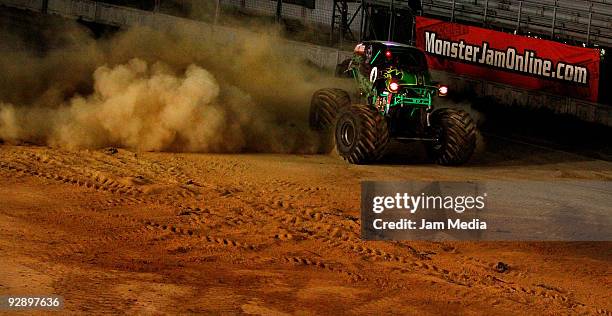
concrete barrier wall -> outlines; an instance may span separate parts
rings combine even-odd
[[[491,98],[497,103],[507,106],[517,106],[537,109],[547,108],[556,113],[571,115],[586,121],[612,126],[612,106],[588,102],[572,98],[535,91],[524,90],[511,86],[439,71],[432,71],[433,78],[448,84],[451,89],[481,97]],[[152,28],[161,30],[180,25],[193,29],[196,34],[204,39],[214,33],[228,41],[236,40],[236,33],[245,31],[222,26],[215,26],[205,23],[158,13],[94,2],[86,0],[48,0],[48,12],[54,14],[73,19],[79,18],[84,20],[122,27],[135,25],[148,26]],[[287,41],[286,49],[320,67],[333,72],[337,63],[351,56],[351,52],[295,41]],[[0,0],[1,5],[40,12],[42,8],[42,0]],[[252,36],[260,36],[254,32]]]
[[[43,0],[1,0],[0,4],[10,7],[18,8],[21,9],[25,9],[40,12],[43,4]]]

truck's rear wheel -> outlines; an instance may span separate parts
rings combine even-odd
[[[468,113],[462,110],[452,109],[439,109],[432,114],[431,122],[434,136],[439,140],[428,145],[428,151],[431,158],[437,163],[443,165],[459,165],[468,161],[473,154],[476,146],[476,125]]]
[[[364,164],[374,162],[382,157],[389,140],[389,133],[387,123],[384,117],[378,113],[372,108],[366,105],[358,104],[351,105],[353,106],[343,108],[339,113],[335,129],[335,139],[337,151],[342,158],[351,163],[356,164]]]
[[[334,148],[334,139],[332,129],[336,120],[337,114],[339,110],[350,105],[350,97],[348,93],[342,89],[328,88],[316,90],[312,97],[309,118],[311,129],[317,131],[320,141],[318,153],[328,153]]]

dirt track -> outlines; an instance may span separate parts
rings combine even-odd
[[[203,312],[209,313],[296,314],[381,313],[438,314],[442,313],[549,314],[568,313],[611,314],[611,243],[574,243],[362,242],[359,237],[359,181],[366,179],[396,180],[529,179],[612,179],[612,163],[544,149],[505,150],[508,144],[492,144],[490,152],[471,166],[450,168],[418,163],[365,166],[352,166],[330,156],[135,153],[121,149],[113,154],[103,150],[73,152],[42,147],[0,145],[0,294],[55,294],[64,296],[68,312],[184,313]],[[500,261],[510,264],[510,270],[501,274],[493,268]]]

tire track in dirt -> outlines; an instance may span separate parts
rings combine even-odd
[[[348,231],[336,226],[337,222],[345,219],[336,214],[309,209],[297,208],[289,202],[276,198],[272,198],[266,203],[241,199],[245,203],[252,205],[254,209],[274,220],[293,235],[315,238],[329,245],[332,250],[339,248],[365,256],[375,261],[392,262],[407,264],[414,270],[425,271],[429,275],[434,275],[449,283],[463,286],[469,288],[463,291],[463,295],[468,295],[474,291],[470,288],[477,287],[495,292],[487,297],[491,302],[499,300],[498,292],[525,297],[535,298],[539,297],[556,301],[560,305],[570,308],[583,308],[589,311],[600,313],[599,309],[584,304],[564,295],[528,286],[523,286],[507,283],[488,273],[474,273],[470,275],[463,273],[456,273],[427,262],[416,250],[411,249],[410,256],[396,255],[377,248],[363,246],[361,241],[354,237],[359,236],[356,230]],[[314,220],[318,222],[324,221],[324,217],[329,218],[335,217],[335,220],[330,220],[328,225],[316,225],[310,230],[305,230],[303,223]],[[490,267],[494,265],[493,263],[485,263]],[[276,236],[288,235],[286,233],[281,233]],[[475,258],[474,262],[483,263]],[[355,221],[355,229],[359,226]],[[293,238],[283,238],[287,240],[293,240]],[[604,315],[608,312],[603,310]]]
[[[249,223],[253,224],[266,223],[270,223],[270,216],[263,216],[259,215],[262,208],[256,208],[250,207],[249,203],[244,203],[243,199],[236,198],[236,195],[243,191],[242,189],[217,187],[216,192],[219,199],[229,199],[233,201],[234,207],[227,206],[225,211],[215,213],[207,208],[203,209],[197,206],[180,205],[182,210],[179,214],[189,215],[189,223],[190,227],[198,227],[211,223],[211,217],[217,217],[222,220],[224,225],[231,228]],[[337,266],[334,268],[329,264],[311,258],[299,257],[280,257],[280,262],[298,264],[326,269],[330,271],[340,272],[355,281],[362,281],[366,278],[359,274]],[[277,217],[272,216],[276,223],[287,222],[291,222],[296,223],[297,217],[284,216]],[[293,235],[285,233],[278,233],[274,237],[279,240],[291,240]],[[311,210],[307,212],[313,218],[320,219],[321,215]],[[156,227],[164,227],[160,224],[155,224]],[[252,248],[261,247],[252,245]],[[268,215],[275,214],[270,211]],[[217,243],[222,243],[218,239]]]
[[[122,214],[113,214],[91,211],[75,207],[68,207],[59,209],[51,208],[45,211],[44,216],[38,216],[34,213],[10,213],[9,216],[33,223],[40,227],[45,227],[51,229],[68,226],[75,229],[70,235],[60,230],[55,233],[53,244],[45,248],[40,254],[44,259],[50,261],[65,260],[77,254],[89,254],[94,253],[101,249],[115,249],[122,242],[138,240],[145,240],[153,238],[145,228],[134,225],[137,221],[130,217]],[[85,233],[87,242],[77,239],[79,233]],[[122,223],[122,227],[111,226],[113,222]]]
[[[280,201],[276,198],[272,198],[268,203],[243,199],[233,194],[225,194],[225,198],[230,198],[243,202],[256,212],[257,216],[251,216],[252,221],[259,218],[259,222],[273,222],[289,232],[279,231],[274,237],[280,240],[294,240],[294,236],[300,236],[304,239],[322,241],[327,244],[329,250],[340,249],[383,261],[406,263],[414,263],[414,266],[429,269],[431,265],[417,261],[407,257],[393,254],[373,248],[360,245],[359,235],[355,230],[347,231],[336,227],[338,221],[351,220],[353,228],[358,229],[358,225],[355,218],[343,216],[339,212],[335,214],[330,212],[318,211],[314,208],[302,209],[296,208],[291,204]],[[440,271],[437,267],[433,265],[432,271]],[[404,288],[404,286],[395,284],[397,288]],[[355,280],[365,280],[364,276]],[[234,215],[242,217],[244,213]],[[296,213],[289,211],[297,209]],[[337,219],[331,219],[332,215]],[[324,217],[329,218],[324,221]],[[346,267],[342,268],[348,271]]]
[[[365,282],[369,280],[366,277],[358,273],[350,271],[344,267],[340,264],[336,263],[327,263],[323,261],[309,258],[305,257],[293,256],[283,257],[282,256],[281,261],[294,265],[310,267],[313,267],[330,271],[331,272],[339,273],[348,277],[350,281],[355,282]]]
[[[178,225],[172,225],[162,224],[149,220],[145,220],[144,224],[147,229],[154,230],[159,230],[171,233],[177,235],[192,238],[198,239],[199,240],[217,244],[226,247],[231,247],[239,249],[252,250],[256,249],[257,246],[227,238],[219,237],[215,237],[210,235],[202,234],[198,232],[191,229],[185,228]]]
[[[80,273],[69,273],[54,283],[54,288],[56,288],[59,294],[66,298],[65,309],[81,311],[90,314],[122,314],[132,305],[133,301],[125,299],[109,290],[107,284],[116,284],[120,276],[98,275],[92,275],[84,271]]]
[[[27,150],[13,151],[11,157],[13,161],[3,161],[0,167],[5,170],[48,179],[109,192],[137,196],[146,193],[148,179],[140,174],[152,175],[154,185],[158,178],[171,179],[171,183],[161,183],[165,188],[164,198],[170,200],[192,198],[199,194],[195,181],[189,177],[177,167],[166,167],[158,163],[152,163],[142,159],[138,159],[133,155],[124,154],[119,156],[106,154],[99,152],[79,151],[80,161],[58,155],[51,156],[32,152]],[[74,152],[69,154],[74,156]]]
[[[28,175],[58,182],[60,183],[69,184],[105,192],[132,195],[136,195],[142,193],[142,191],[135,187],[123,184],[111,178],[105,176],[90,174],[89,177],[85,177],[63,172],[53,171],[49,172],[37,170],[34,166],[19,166],[19,165],[7,162],[0,162],[0,168],[14,172],[22,173]]]
[[[378,265],[374,268],[399,273],[420,274],[458,287],[457,293],[462,297],[485,300],[495,305],[518,299],[523,304],[538,304],[543,299],[568,308],[606,315],[611,314],[607,310],[585,305],[557,290],[535,285],[521,285],[508,280],[518,278],[513,272],[503,275],[506,280],[489,273],[492,263],[475,258],[457,257],[468,267],[460,272],[449,271],[435,264],[421,252],[401,244],[385,243],[383,247],[366,246],[359,238],[358,219],[343,215],[343,210],[325,211],[322,205],[313,204],[307,207],[299,203],[301,197],[320,194],[322,190],[315,187],[303,189],[299,183],[283,180],[273,181],[275,189],[270,192],[258,191],[256,183],[235,188],[235,184],[199,184],[183,169],[166,166],[162,163],[149,162],[129,157],[117,158],[120,162],[104,169],[96,165],[80,168],[65,168],[61,156],[57,159],[29,153],[22,156],[21,161],[0,161],[0,169],[3,173],[37,177],[52,181],[98,190],[114,196],[100,203],[113,207],[118,207],[127,204],[161,204],[179,208],[177,213],[194,211],[185,218],[187,225],[164,223],[175,218],[159,218],[154,221],[127,217],[120,220],[129,220],[130,227],[127,232],[101,238],[101,243],[111,244],[118,240],[142,239],[143,235],[154,236],[169,235],[190,240],[202,241],[238,251],[257,250],[264,246],[236,240],[199,234],[198,228],[206,228],[208,218],[212,216],[229,228],[236,227],[250,223],[256,225],[266,222],[279,228],[270,237],[280,242],[318,241],[326,246],[324,257],[333,257],[332,252],[339,249],[368,261],[385,263],[390,265]],[[200,185],[199,192],[207,198],[206,204],[226,200],[223,213],[204,208],[201,201],[175,201],[192,199],[198,195],[198,190],[191,191],[183,188],[177,191],[164,190],[160,193],[146,194],[136,186],[125,185],[114,177],[103,174],[101,170],[109,170],[116,167],[124,173],[133,174],[156,171],[179,184]],[[346,264],[302,256],[287,256],[281,253],[273,259],[286,264],[307,266],[339,273],[357,282],[362,281],[385,283],[383,279],[368,279],[367,274],[351,272]],[[244,165],[232,164],[227,167],[220,162],[214,162],[209,166],[233,172],[242,172]],[[405,288],[396,280],[385,284],[391,288]],[[67,249],[64,253],[87,251],[78,247]],[[106,162],[103,155],[98,162]],[[247,191],[252,195],[248,196],[243,191]]]
[[[292,203],[276,198],[272,198],[266,203],[245,199],[235,196],[231,197],[244,202],[268,217],[273,220],[290,233],[281,232],[274,237],[282,240],[293,240],[294,238],[277,238],[280,236],[302,236],[308,239],[313,238],[328,244],[329,249],[343,249],[364,256],[370,260],[408,265],[408,271],[414,272],[419,271],[431,276],[435,276],[446,282],[466,288],[460,292],[464,297],[474,293],[473,287],[493,293],[485,295],[480,291],[479,299],[485,298],[492,302],[499,301],[501,293],[522,297],[525,304],[530,300],[537,303],[537,298],[550,299],[567,308],[582,308],[592,312],[600,313],[599,309],[587,305],[559,293],[506,282],[488,273],[475,273],[469,274],[452,272],[423,259],[422,255],[412,248],[409,256],[395,254],[373,247],[364,246],[357,236],[360,235],[354,230],[348,231],[342,228],[337,227],[337,222],[346,219],[339,215],[310,209],[306,210],[295,207]],[[321,224],[307,227],[313,219]],[[392,284],[392,288],[405,288],[400,284]]]

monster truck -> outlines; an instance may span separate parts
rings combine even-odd
[[[467,112],[458,109],[446,108],[434,109],[434,103],[437,98],[447,96],[448,87],[432,82],[424,53],[415,47],[392,42],[374,41],[364,41],[356,46],[352,58],[338,65],[337,75],[353,77],[357,84],[356,103],[351,103],[351,95],[346,91],[334,88],[321,89],[313,93],[310,110],[310,127],[321,135],[321,153],[330,152],[335,147],[339,155],[348,162],[355,164],[363,164],[375,162],[382,157],[391,138],[401,141],[424,141],[429,157],[438,164],[447,165],[458,165],[467,162],[474,152],[476,144],[476,125]]]

